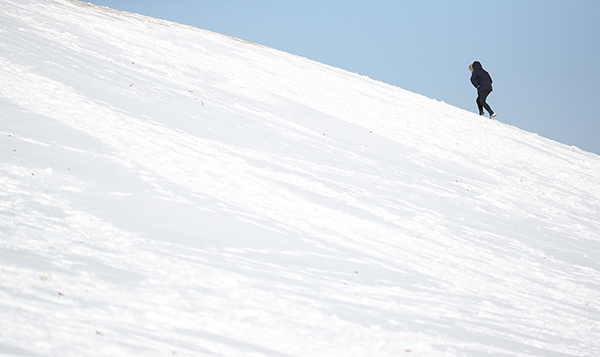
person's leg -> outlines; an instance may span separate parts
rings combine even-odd
[[[483,114],[483,109],[481,108],[485,108],[488,111],[490,115],[494,114],[494,113],[490,106],[487,104],[486,100],[491,91],[485,91],[480,93],[479,94],[477,100],[479,110],[481,115]]]
[[[479,95],[476,99],[476,103],[479,111],[479,115],[483,115],[484,114],[483,107],[480,101],[480,97]]]

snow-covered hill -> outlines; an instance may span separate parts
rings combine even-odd
[[[269,48],[194,28],[69,0],[0,0],[0,354],[23,356],[130,356],[134,355],[225,356],[600,356],[600,157],[380,82]]]

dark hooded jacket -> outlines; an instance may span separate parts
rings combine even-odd
[[[477,88],[478,93],[485,91],[492,91],[492,79],[488,72],[483,69],[481,63],[476,61],[472,64],[473,70],[472,75],[470,79],[471,83]]]

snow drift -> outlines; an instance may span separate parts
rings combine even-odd
[[[269,356],[483,356],[600,356],[600,157],[392,86],[286,53],[200,29],[69,0],[0,0],[0,354],[73,356],[168,355]]]

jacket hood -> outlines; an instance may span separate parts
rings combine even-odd
[[[482,69],[482,66],[480,62],[476,61],[472,64],[473,69]]]

